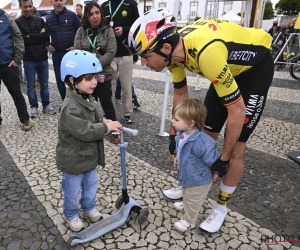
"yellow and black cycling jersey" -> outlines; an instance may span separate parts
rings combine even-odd
[[[272,42],[272,38],[268,33],[261,29],[249,28],[245,28],[239,25],[229,21],[216,19],[205,20],[201,19],[190,25],[185,27],[178,31],[181,36],[185,51],[186,59],[184,63],[179,63],[167,67],[171,72],[175,90],[187,87],[185,69],[197,74],[203,75],[212,82],[218,95],[224,105],[230,105],[238,101],[241,97],[239,89],[234,77],[249,69],[262,60],[268,53]]]

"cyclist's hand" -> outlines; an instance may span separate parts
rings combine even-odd
[[[229,168],[229,159],[228,161],[224,161],[220,159],[222,157],[220,156],[216,162],[212,165],[211,170],[214,173],[219,175],[219,177],[223,177],[227,172]]]
[[[172,156],[175,155],[176,145],[175,139],[175,135],[169,135],[169,149],[170,153]]]

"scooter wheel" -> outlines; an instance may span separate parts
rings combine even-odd
[[[149,214],[149,209],[147,208],[142,208],[140,212],[137,219],[138,219],[138,224],[140,224],[140,225],[144,223],[147,219]]]
[[[123,201],[122,195],[118,197],[115,204],[116,209],[120,209],[122,205]]]
[[[72,246],[72,241],[77,238],[70,237],[67,242],[68,247],[70,248],[74,246],[73,244]]]

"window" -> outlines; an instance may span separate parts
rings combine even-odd
[[[161,8],[166,8],[166,3],[162,2],[158,4],[158,7]]]
[[[180,20],[181,18],[181,12],[182,6],[182,2],[180,2],[178,12],[178,18],[176,19]]]
[[[231,10],[232,10],[232,8],[233,2],[231,1],[229,2],[224,2],[223,13],[223,15],[227,13]]]
[[[196,17],[197,15],[198,2],[191,2],[190,5],[190,17]]]
[[[145,12],[150,11],[151,10],[151,6],[145,6]]]

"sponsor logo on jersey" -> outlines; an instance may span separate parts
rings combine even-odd
[[[217,77],[217,79],[222,79],[225,75],[229,67],[227,64],[226,64],[221,72]]]
[[[230,87],[234,80],[232,75],[229,71],[227,75],[224,79],[223,78],[222,85],[225,86],[226,88],[230,88]]]
[[[196,53],[199,52],[194,48],[192,49],[188,49],[188,52],[191,57],[195,58],[196,57]]]
[[[265,99],[264,96],[254,95],[250,95],[250,97],[246,107],[246,116],[248,116],[251,118],[246,117],[245,120],[244,124],[248,124],[247,126],[248,128],[252,128],[257,122],[257,121],[260,116],[261,115],[264,102]],[[246,121],[247,118],[247,123]]]
[[[257,53],[252,51],[232,51],[230,54],[230,55],[227,60],[230,61],[230,60],[233,61],[249,61],[255,57]]]
[[[217,26],[214,24],[210,23],[209,25],[208,23],[208,27],[214,31],[218,30],[217,29]]]

